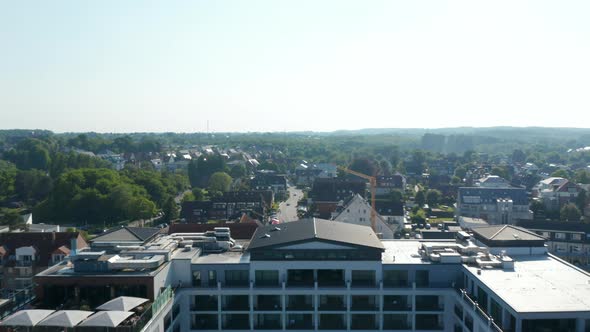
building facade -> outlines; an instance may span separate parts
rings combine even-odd
[[[525,189],[519,188],[474,187],[460,187],[458,193],[456,211],[457,217],[465,216],[463,217],[480,218],[486,220],[490,225],[505,224],[514,224],[519,220],[532,220],[533,214],[529,207],[529,201]]]

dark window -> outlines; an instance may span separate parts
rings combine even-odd
[[[387,270],[383,272],[383,279],[384,287],[408,287],[408,271],[404,270]]]
[[[195,287],[201,287],[201,281],[202,283],[201,276],[201,271],[193,271],[192,285]]]
[[[213,270],[209,270],[211,271],[208,271],[208,283],[209,287],[217,287],[218,280],[217,279],[217,271]]]
[[[255,285],[258,286],[278,286],[279,284],[279,275],[278,271],[274,270],[258,270],[256,271],[255,272]]]
[[[353,270],[352,273],[352,287],[371,287],[375,286],[375,271],[371,270]]]
[[[416,287],[428,287],[429,285],[429,271],[427,270],[418,270],[414,273],[416,273],[415,281],[416,283]]]
[[[229,287],[240,287],[249,286],[249,271],[247,270],[226,270],[225,273],[225,285]]]

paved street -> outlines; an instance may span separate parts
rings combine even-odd
[[[289,194],[289,199],[285,202],[280,203],[279,208],[278,217],[281,222],[287,222],[294,221],[298,220],[297,211],[297,203],[303,196],[303,191],[292,186],[288,187]]]

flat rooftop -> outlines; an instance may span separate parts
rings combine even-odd
[[[537,313],[590,311],[590,275],[550,256],[515,256],[514,270],[492,269],[482,269],[481,274],[477,274],[478,267],[464,266],[473,276],[481,281],[510,306],[515,310],[521,313]]]
[[[419,254],[418,251],[422,244],[426,243],[430,243],[430,241],[409,240],[401,240],[398,239],[394,240],[382,240],[385,250],[382,256],[382,264],[432,264],[432,262],[423,260]],[[440,241],[432,242],[437,244],[446,243],[453,245],[457,242],[448,240],[450,241]]]
[[[243,252],[226,251],[228,252],[214,253],[206,253],[196,257],[192,258],[191,264],[250,264],[250,254],[246,252],[242,253]]]

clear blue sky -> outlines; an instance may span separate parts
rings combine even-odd
[[[208,119],[211,131],[275,131],[407,127],[490,126],[498,125],[590,127],[590,1],[411,1],[273,1],[119,1],[54,1],[0,0],[0,128],[41,128],[59,131],[133,132],[138,131],[205,131]]]

